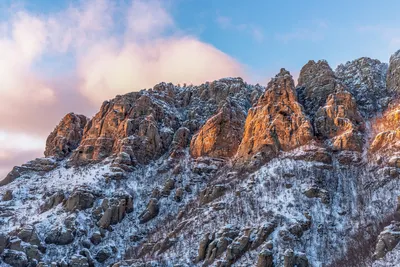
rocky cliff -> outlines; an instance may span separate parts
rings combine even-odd
[[[362,58],[340,65],[334,72],[326,60],[310,61],[301,69],[297,88],[289,71],[282,69],[265,87],[247,84],[240,78],[226,78],[196,86],[161,83],[149,89],[118,96],[103,103],[98,113],[91,119],[71,113],[65,116],[47,139],[44,157],[14,168],[0,183],[0,256],[1,266],[265,266],[394,266],[400,257],[399,197],[400,193],[400,107],[397,103],[399,51],[386,64],[369,58]]]

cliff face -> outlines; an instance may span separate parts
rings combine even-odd
[[[0,262],[13,266],[46,266],[54,262],[61,266],[209,266],[392,266],[399,257],[399,206],[397,202],[400,194],[400,107],[397,103],[398,52],[391,57],[389,65],[365,57],[341,65],[334,72],[326,61],[310,61],[302,68],[297,89],[290,73],[283,68],[265,87],[249,85],[240,78],[227,78],[197,86],[178,86],[162,82],[151,89],[126,94],[104,102],[99,111],[92,119],[71,113],[65,116],[47,139],[44,157],[15,167],[0,184]]]
[[[294,82],[289,72],[282,68],[280,72],[270,81],[265,92],[260,98],[255,106],[250,109],[246,121],[244,135],[237,154],[238,159],[249,160],[254,156],[258,156],[267,160],[275,157],[279,151],[287,151],[303,145],[307,143],[313,139],[313,132],[311,124],[304,114],[302,106],[298,103],[294,89]]]

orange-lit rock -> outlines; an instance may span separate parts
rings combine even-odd
[[[376,133],[375,137],[372,140],[369,150],[370,153],[377,153],[389,155],[394,154],[395,152],[400,150],[400,110],[398,105],[393,107],[384,114],[382,118],[379,119],[374,123],[373,128]]]
[[[361,132],[363,131],[363,120],[357,109],[357,105],[351,94],[347,92],[341,87],[336,93],[329,95],[325,106],[320,108],[317,112],[314,119],[315,131],[316,136],[325,139],[329,139],[331,145],[334,150],[349,150],[361,152],[363,145],[363,137]]]
[[[249,110],[245,125],[244,136],[238,150],[237,157],[240,160],[249,160],[254,154],[260,154],[264,160],[268,160],[275,156],[280,150],[287,151],[306,144],[313,139],[313,134],[312,125],[305,115],[302,107],[297,101],[294,89],[294,82],[292,77],[288,71],[281,69],[280,73],[270,81],[265,94],[261,96],[257,104]]]
[[[243,134],[243,130],[245,119],[245,115],[243,111],[233,103],[227,102],[218,112],[218,113],[209,119],[196,135],[193,136],[190,146],[190,152],[193,157],[207,156],[214,157],[230,157],[235,155],[239,146]]]
[[[124,164],[146,163],[165,152],[171,143],[174,134],[173,129],[177,129],[178,123],[177,118],[173,113],[163,108],[163,103],[168,102],[168,98],[157,101],[149,96],[135,92],[121,96],[117,96],[114,100],[104,102],[100,110],[91,121],[87,124],[81,144],[76,150],[71,157],[71,161],[78,164],[85,163],[92,161],[99,161],[111,155],[117,155],[124,159]],[[171,130],[166,132],[161,129],[161,124]]]
[[[52,156],[60,159],[64,158],[70,154],[74,149],[78,147],[81,141],[84,127],[89,119],[82,115],[77,115],[73,113],[69,113],[64,117],[53,131],[47,138],[45,151],[44,153],[47,158]]]

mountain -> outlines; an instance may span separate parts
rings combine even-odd
[[[325,60],[309,61],[301,70],[297,87],[289,71],[283,69],[265,86],[247,84],[240,78],[226,78],[196,86],[161,83],[150,89],[126,94],[104,102],[99,111],[93,118],[71,113],[64,117],[47,139],[44,157],[16,167],[0,182],[0,249],[2,266],[235,266],[269,267],[274,266],[396,266],[400,258],[400,124],[400,107],[398,103],[400,88],[400,51],[391,56],[389,64],[368,58],[362,58],[340,65],[334,71]]]

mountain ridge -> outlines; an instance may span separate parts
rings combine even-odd
[[[0,192],[4,197],[0,205],[0,249],[2,262],[14,266],[66,266],[328,266],[342,261],[351,266],[389,266],[400,254],[397,222],[387,222],[388,218],[396,219],[400,169],[398,112],[400,108],[397,104],[400,59],[398,51],[390,59],[389,65],[364,57],[338,66],[334,72],[325,60],[308,62],[301,70],[297,88],[289,71],[282,69],[265,87],[247,84],[240,78],[226,78],[196,86],[175,86],[169,83],[161,83],[148,90],[126,94],[104,102],[99,111],[92,119],[72,113],[66,115],[47,139],[44,157],[14,168],[1,183]],[[360,253],[349,258],[347,253],[358,246]],[[364,242],[376,244],[368,247]]]

